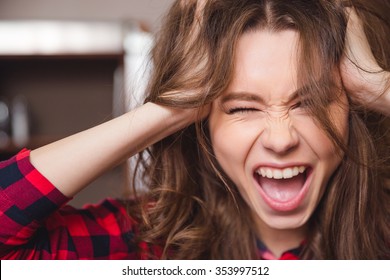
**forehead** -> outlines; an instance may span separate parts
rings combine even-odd
[[[298,32],[291,30],[287,30],[275,32],[268,30],[257,30],[249,32],[243,34],[238,42],[234,60],[233,78],[228,87],[227,92],[248,92],[258,94],[265,100],[276,99],[285,99],[297,89],[298,39]]]

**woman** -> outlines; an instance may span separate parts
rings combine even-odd
[[[107,123],[33,151],[23,151],[14,158],[2,164],[0,184],[2,188],[1,251],[2,258],[110,258],[247,259],[251,258],[358,259],[389,258],[389,203],[387,175],[389,154],[385,115],[390,111],[389,71],[390,61],[387,39],[389,33],[388,4],[378,1],[373,7],[362,1],[258,1],[210,0],[206,1],[177,1],[171,9],[152,53],[154,68],[145,104],[137,109]],[[141,171],[148,191],[124,202],[108,200],[97,206],[90,206],[80,211],[62,205],[91,181],[108,169],[149,146],[139,157],[136,173]],[[358,13],[377,33],[368,40],[376,43],[371,53]]]

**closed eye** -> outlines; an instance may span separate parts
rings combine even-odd
[[[308,109],[308,105],[307,102],[303,101],[301,101],[294,103],[290,108],[290,110],[299,109]]]
[[[253,112],[260,111],[259,109],[248,107],[235,107],[237,108],[233,108],[229,109],[227,113],[230,115],[235,114],[241,113],[241,114]]]
[[[292,110],[304,107],[302,102],[298,102],[294,104],[290,107],[290,110]]]
[[[289,107],[289,112],[293,113],[293,112],[297,114],[302,114],[306,115],[306,114],[310,113],[309,107],[307,103],[302,101],[300,101],[293,104],[293,105]]]

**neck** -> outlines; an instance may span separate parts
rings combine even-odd
[[[267,225],[262,221],[257,221],[257,231],[259,236],[261,240],[266,246],[273,254],[277,259],[285,252],[292,249],[299,247],[307,235],[307,225],[304,225],[298,228],[286,229],[278,229],[272,228]]]

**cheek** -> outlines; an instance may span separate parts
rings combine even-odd
[[[310,151],[314,154],[318,161],[319,159],[321,164],[325,165],[327,170],[334,170],[340,162],[343,155],[341,148],[335,145],[323,128],[312,116],[299,116],[294,118],[294,126],[301,138],[305,143]],[[348,107],[342,106],[339,104],[334,104],[329,107],[330,120],[334,128],[342,141],[346,144],[348,140]]]
[[[315,122],[312,117],[303,117],[305,118],[300,118],[294,121],[295,125],[294,126],[300,136],[309,147],[311,151],[315,154],[317,159],[324,159],[329,157],[333,157],[335,151],[335,147],[333,143],[329,138],[325,132],[320,126],[320,125]]]
[[[211,129],[211,139],[214,152],[218,159],[224,160],[229,159],[235,162],[241,161],[244,153],[247,149],[249,136],[246,132],[248,132],[244,129],[243,129],[236,125],[232,125],[220,124]]]
[[[258,131],[254,125],[250,123],[237,120],[227,120],[222,117],[213,116],[215,117],[210,118],[210,135],[214,153],[220,165],[233,181],[237,182],[237,177],[245,170],[245,162],[248,154],[256,140]]]

